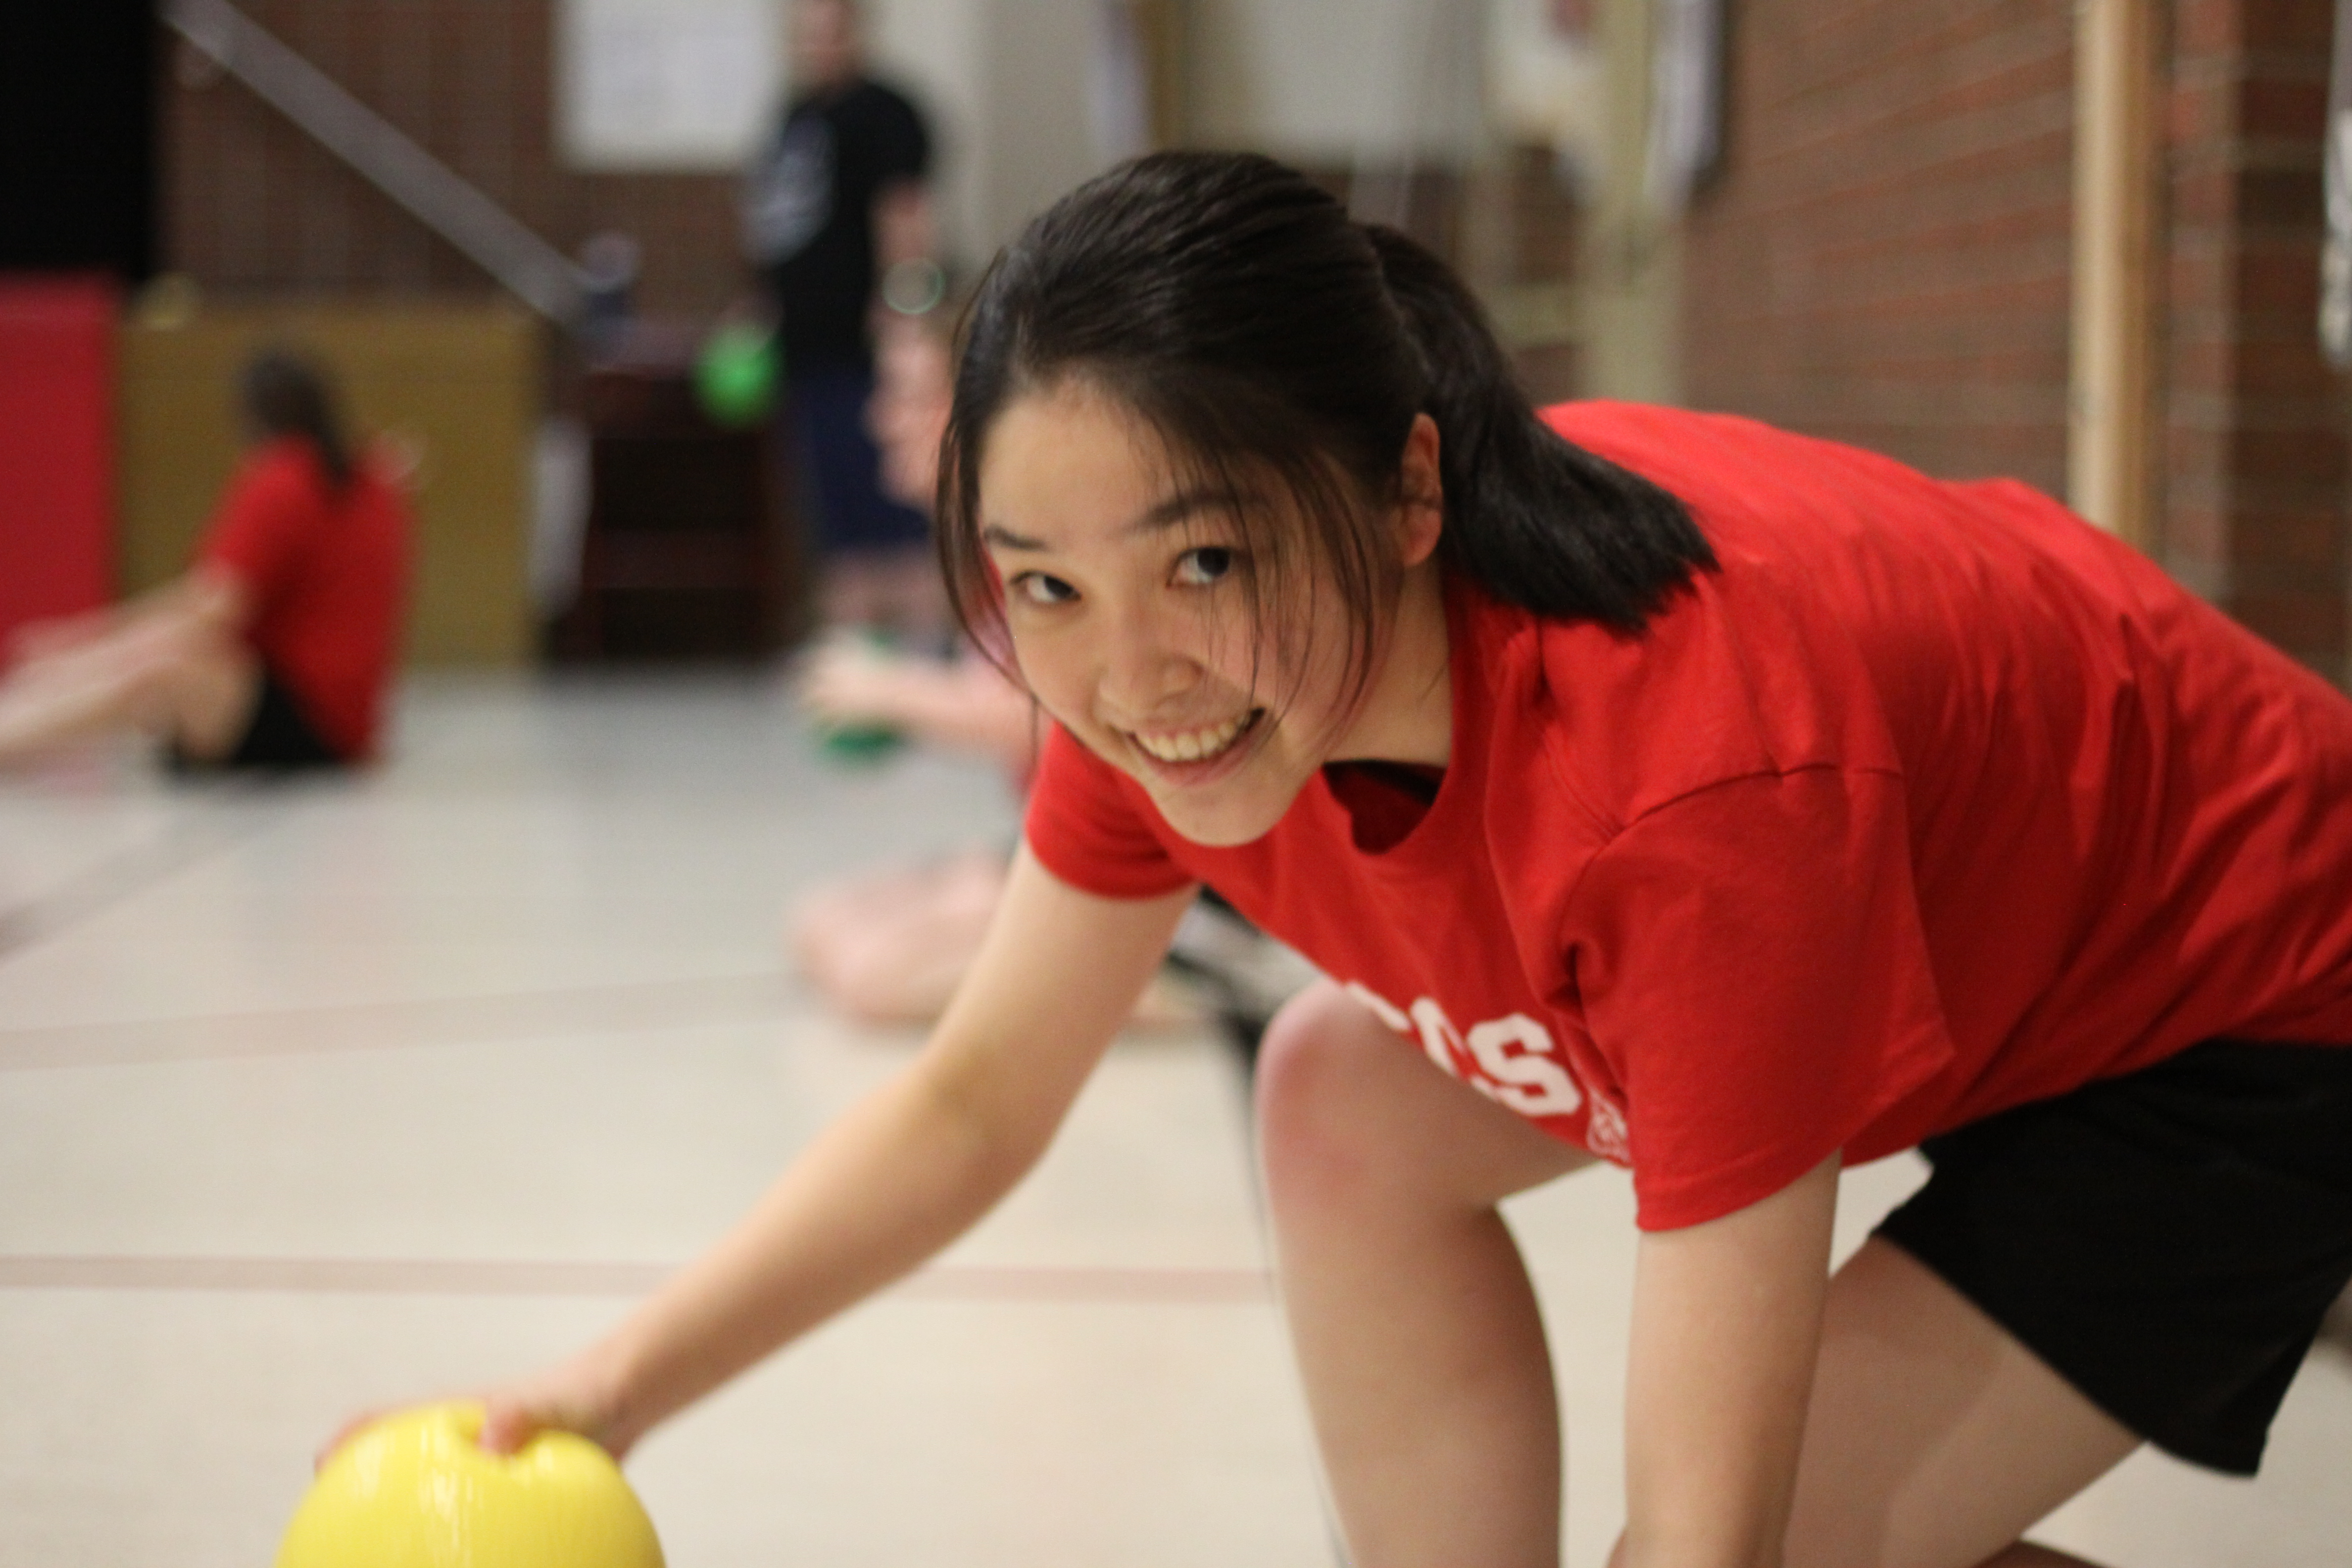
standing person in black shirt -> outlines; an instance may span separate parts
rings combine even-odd
[[[750,172],[745,198],[745,237],[780,311],[788,426],[806,473],[823,563],[822,611],[830,628],[877,628],[928,643],[942,637],[947,616],[923,513],[888,498],[878,486],[878,455],[864,417],[874,386],[872,317],[880,293],[897,309],[920,311],[937,301],[940,274],[931,258],[933,225],[926,182],[931,140],[922,115],[905,95],[867,77],[856,0],[788,0],[794,92],[780,127]]]

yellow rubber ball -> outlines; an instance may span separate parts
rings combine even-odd
[[[593,1443],[567,1432],[541,1432],[512,1456],[492,1455],[478,1445],[484,1414],[478,1404],[449,1404],[408,1410],[374,1424],[342,1447],[320,1471],[286,1531],[275,1568],[661,1568],[664,1559],[651,1521],[609,1456]]]

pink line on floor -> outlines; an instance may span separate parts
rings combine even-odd
[[[785,1015],[791,993],[781,973],[767,972],[614,984],[536,992],[459,995],[149,1019],[89,1022],[0,1029],[0,1071],[152,1065],[604,1035],[638,1030],[766,1023]]]
[[[561,1297],[634,1297],[648,1292],[673,1270],[673,1265],[611,1262],[434,1259],[278,1258],[114,1256],[0,1256],[0,1289],[44,1289],[286,1292],[322,1294]],[[925,1268],[894,1289],[893,1294],[926,1300],[1098,1303],[1266,1303],[1273,1299],[1269,1276],[1248,1268],[949,1265]]]

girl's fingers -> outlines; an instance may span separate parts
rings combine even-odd
[[[485,1418],[478,1439],[482,1448],[493,1454],[509,1455],[518,1451],[547,1423],[522,1405],[510,1401],[492,1400],[486,1406]]]

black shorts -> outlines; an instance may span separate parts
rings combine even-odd
[[[2231,1475],[2255,1472],[2270,1424],[2328,1308],[2352,1278],[2352,1047],[2211,1040],[2144,1070],[1995,1115],[1925,1143],[1934,1172],[1926,1186],[1884,1221],[1879,1232],[1928,1266],[2104,1410],[2149,1442],[2180,1458]]]
[[[265,666],[261,668],[256,705],[243,733],[228,752],[218,758],[194,758],[174,744],[169,753],[172,771],[184,775],[226,770],[283,772],[344,765],[349,760],[326,741],[308,717],[299,701],[278,676]]]

